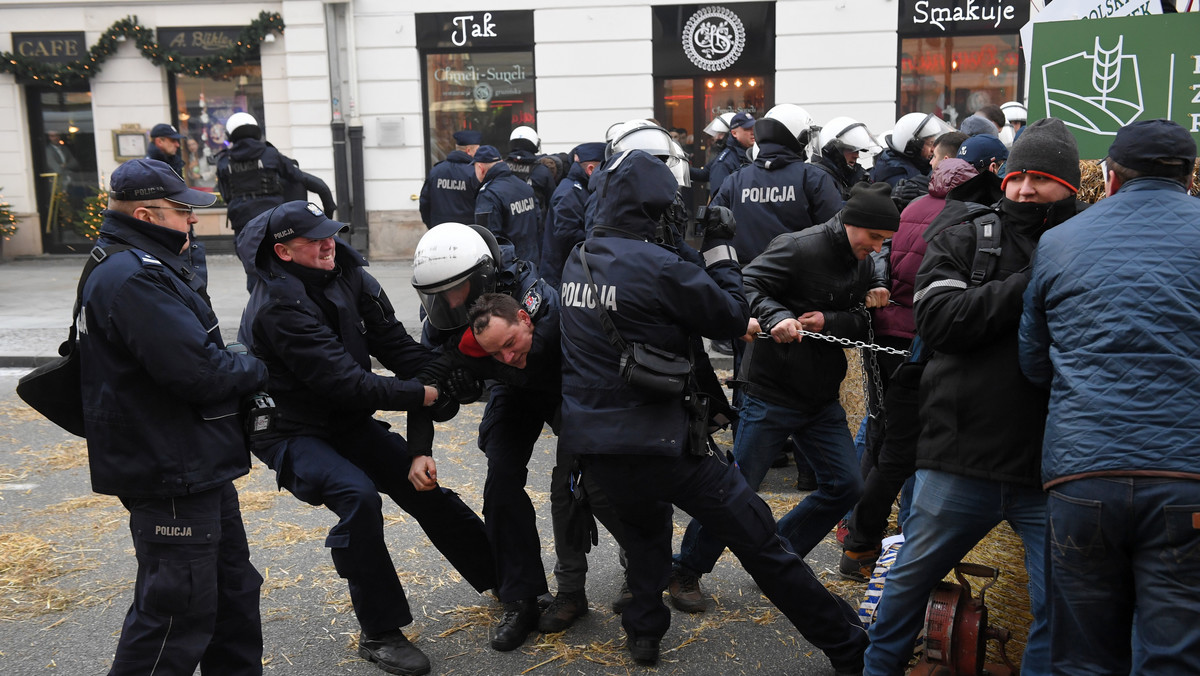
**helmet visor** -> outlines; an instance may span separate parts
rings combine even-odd
[[[494,290],[495,280],[491,261],[484,260],[465,275],[433,288],[415,289],[430,324],[440,330],[454,330],[466,325],[470,307],[480,296]]]

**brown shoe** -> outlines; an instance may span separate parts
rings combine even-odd
[[[541,615],[538,622],[538,630],[543,633],[554,633],[566,630],[575,620],[588,612],[588,605],[584,590],[573,592],[558,592],[554,599]]]
[[[699,576],[688,574],[678,569],[674,569],[670,578],[668,590],[672,603],[679,610],[690,613],[696,613],[703,612],[706,608],[706,603],[699,582]]]
[[[872,575],[879,556],[879,550],[859,552],[844,550],[839,565],[839,573],[842,578],[861,583],[867,583]]]

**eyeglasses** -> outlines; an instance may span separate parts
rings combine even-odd
[[[143,208],[154,209],[172,210],[190,215],[194,213],[194,208],[190,206],[184,208],[174,207],[150,206],[146,206]]]

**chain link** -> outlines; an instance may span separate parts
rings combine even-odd
[[[856,341],[844,338],[818,333],[808,331],[800,328],[799,332],[801,336],[814,338],[828,342],[835,343],[848,348],[858,348],[906,357],[910,356],[912,352],[861,341]],[[771,334],[762,334],[769,338]]]

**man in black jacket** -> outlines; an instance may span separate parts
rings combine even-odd
[[[794,434],[818,479],[818,489],[779,521],[779,531],[798,555],[805,556],[858,499],[863,485],[839,392],[847,367],[841,345],[802,335],[803,331],[859,340],[866,339],[868,320],[862,306],[875,307],[887,303],[888,292],[869,257],[898,228],[899,218],[886,184],[857,185],[843,210],[821,226],[778,236],[743,272],[746,293],[752,315],[770,337],[759,335],[747,350],[739,377],[746,382],[733,454],[748,484],[756,490],[784,440]],[[703,529],[690,526],[677,558],[676,579],[689,582],[710,571],[726,545]]]
[[[472,164],[474,155],[482,140],[480,132],[472,130],[461,130],[453,134],[456,146],[455,150],[449,153],[444,160],[433,167],[422,187],[419,199],[419,210],[423,221],[427,228],[446,222],[469,224],[474,222],[476,197],[480,184]]]
[[[1018,325],[1022,309],[1022,295],[1029,281],[1031,256],[1042,233],[1079,212],[1075,196],[1081,178],[1076,142],[1061,120],[1047,118],[1030,125],[1011,149],[1000,200],[990,207],[967,211],[967,219],[995,218],[998,226],[968,221],[942,228],[935,222],[926,233],[929,246],[918,273],[914,303],[917,332],[932,355],[922,375],[920,401],[921,430],[913,504],[904,528],[906,541],[890,571],[873,626],[864,673],[879,676],[903,673],[925,614],[925,602],[934,586],[1000,521],[1007,520],[1024,542],[1032,619],[1021,672],[1030,675],[1050,674],[1044,574],[1045,504],[1040,475],[1042,436],[1049,396],[1022,375],[1018,361]],[[998,242],[981,242],[979,236],[992,236],[1000,229]],[[981,271],[975,264],[980,255],[990,263]]]
[[[150,142],[145,158],[161,161],[165,163],[178,174],[182,177],[184,165],[181,151],[181,142],[184,137],[174,126],[166,123],[160,123],[153,127],[150,134]]]
[[[138,568],[134,593],[109,674],[193,673],[198,664],[204,672],[244,676],[261,674],[262,639],[259,612],[260,575],[252,566],[233,480],[249,472],[248,454],[238,415],[241,400],[264,386],[268,372],[261,361],[226,349],[205,291],[205,274],[186,253],[195,207],[212,206],[213,195],[190,189],[167,164],[153,160],[131,160],[114,171],[98,247],[126,246],[128,250],[110,254],[95,268],[82,290],[82,308],[78,323],[83,410],[93,491],[118,496],[127,511]]]
[[[437,467],[432,457],[433,411],[439,410],[438,373],[429,350],[412,339],[398,320],[379,283],[364,270],[365,258],[333,235],[344,229],[311,203],[289,202],[252,219],[238,243],[238,252],[248,272],[259,278],[242,318],[239,336],[268,365],[269,389],[277,405],[276,429],[252,439],[254,453],[277,473],[279,484],[310,505],[325,505],[340,517],[325,541],[339,575],[346,578],[360,629],[359,654],[392,674],[422,674],[430,672],[429,660],[400,631],[414,619],[384,541],[380,493],[385,493],[417,520],[434,545],[478,592],[495,586],[494,567],[482,521],[454,492],[438,485]],[[376,409],[408,411],[409,441],[372,417]],[[372,373],[372,355],[397,376],[391,377]]]

